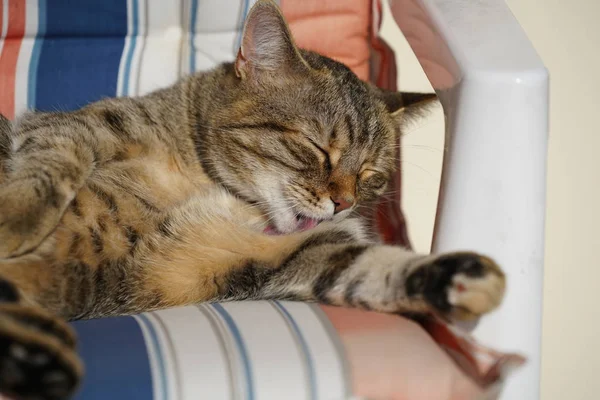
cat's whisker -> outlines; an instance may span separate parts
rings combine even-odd
[[[386,196],[397,194],[402,192],[402,189],[399,189],[395,190],[389,190],[384,193],[381,197]]]
[[[420,170],[426,174],[430,178],[435,180],[436,178],[433,173],[429,171],[423,167],[419,165],[409,161],[407,161],[403,159],[402,161],[401,159],[401,164],[404,164],[412,166]]]
[[[410,149],[421,150],[425,150],[433,152],[446,152],[448,149],[448,147],[440,148],[442,149],[435,147],[426,145],[410,144],[409,145],[403,144],[400,144],[392,146],[393,149]]]
[[[401,133],[401,138],[404,137],[408,136],[432,124],[432,119],[428,119],[424,122],[422,122],[418,124],[414,123],[415,122],[409,124],[410,128],[409,130],[404,129]]]

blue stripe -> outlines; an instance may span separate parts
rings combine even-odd
[[[236,343],[242,362],[244,369],[244,373],[246,380],[246,391],[248,400],[254,400],[255,398],[253,377],[252,370],[246,346],[237,325],[231,316],[220,304],[215,303],[211,305],[220,315],[228,327]]]
[[[140,314],[138,316],[148,330],[150,335],[150,339],[154,352],[157,357],[159,374],[161,382],[161,398],[165,400],[168,399],[167,392],[167,384],[168,384],[166,375],[165,366],[166,365],[160,344],[158,338],[156,331],[152,323],[145,314]]]
[[[30,77],[29,106],[42,111],[53,110],[68,110],[75,109],[104,97],[114,97],[116,93],[120,61],[122,56],[125,38],[127,34],[127,5],[123,0],[44,0],[45,11],[44,37],[35,53],[37,58],[37,69],[33,68]]]
[[[237,48],[233,50],[235,51],[234,52],[237,57],[237,52],[238,50],[241,46],[242,36],[246,18],[249,10],[249,0],[244,0],[244,10],[242,16],[240,31],[240,34],[238,35],[237,44]]]
[[[122,83],[123,87],[122,86],[121,91],[122,95],[129,95],[129,83],[131,72],[131,65],[133,57],[135,50],[138,33],[139,26],[139,7],[138,0],[132,0],[132,31],[130,36],[129,34],[130,43],[126,57],[124,76]]]
[[[350,364],[346,355],[344,346],[335,328],[325,313],[319,305],[313,303],[308,305],[318,319],[330,340],[335,350],[338,359],[342,368],[343,386],[343,390],[346,397],[351,397],[353,392],[352,387],[352,377],[350,369]]]
[[[85,365],[84,382],[73,400],[143,400],[152,399],[153,394],[152,385],[152,378],[148,353],[143,334],[137,322],[131,317],[120,317],[76,322],[72,323],[78,337],[78,351]]]
[[[310,386],[311,399],[315,400],[318,399],[317,382],[313,359],[307,342],[299,326],[293,317],[289,312],[284,305],[277,301],[273,301],[273,303],[282,313],[292,329],[297,338],[303,353],[308,371],[308,375]]]
[[[196,26],[197,20],[198,0],[192,0],[191,5],[191,13],[190,30],[191,34],[190,49],[190,56],[189,65],[190,73],[194,73],[196,70],[196,55],[195,44]]]
[[[27,109],[35,109],[36,100],[37,74],[38,69],[40,54],[46,31],[46,0],[38,0],[38,31],[35,39],[28,71],[27,104]]]

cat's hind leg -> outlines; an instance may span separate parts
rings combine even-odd
[[[0,393],[19,399],[33,399],[60,400],[69,398],[77,386],[83,371],[82,365],[75,351],[75,337],[70,327],[62,320],[49,314],[40,308],[28,305],[22,301],[20,293],[12,283],[0,277]]]

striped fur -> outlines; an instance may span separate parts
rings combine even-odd
[[[19,372],[37,379],[46,372],[62,374],[58,383],[31,382],[15,385],[1,360],[15,354],[0,354],[0,389],[14,395],[40,394],[52,398],[63,398],[71,392],[81,372],[66,326],[57,320],[54,331],[40,328],[56,318],[79,319],[119,315],[200,302],[251,299],[290,299],[356,307],[387,312],[433,312],[464,319],[478,316],[498,306],[504,290],[504,275],[491,259],[466,252],[434,257],[418,255],[401,248],[380,245],[370,240],[360,221],[349,216],[357,205],[381,196],[394,169],[395,145],[403,119],[434,97],[428,95],[383,93],[356,78],[346,66],[317,54],[297,49],[278,8],[271,1],[259,1],[249,13],[237,61],[185,79],[173,86],[142,97],[103,100],[72,112],[29,113],[10,124],[1,120],[0,137],[0,275],[0,339],[14,346],[38,346],[52,355],[44,365],[18,364]],[[279,235],[264,234],[270,229]]]

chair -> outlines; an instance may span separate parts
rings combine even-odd
[[[472,247],[496,258],[507,272],[509,287],[504,303],[499,311],[481,321],[474,331],[475,336],[486,343],[506,349],[517,349],[528,357],[528,364],[510,381],[503,395],[505,399],[538,399],[539,393],[541,327],[548,120],[548,72],[518,23],[502,0],[489,0],[478,2],[455,0],[391,0],[391,7],[394,18],[405,35],[441,100],[446,117],[446,139],[448,150],[444,162],[433,250],[439,252]]]

